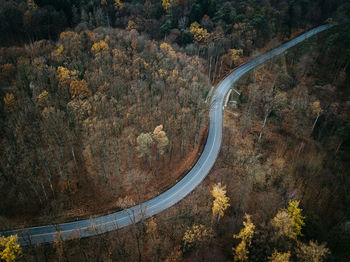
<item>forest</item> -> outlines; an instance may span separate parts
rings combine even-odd
[[[166,261],[347,261],[350,255],[350,179],[349,175],[350,143],[350,4],[345,0],[251,0],[247,1],[179,0],[90,0],[63,0],[57,1],[35,0],[0,0],[0,197],[0,230],[60,223],[98,216],[122,210],[153,198],[175,185],[196,163],[206,143],[209,129],[210,96],[217,85],[228,73],[253,58],[319,25],[331,23],[333,27],[307,40],[249,72],[233,85],[223,117],[223,139],[219,156],[206,179],[189,195],[179,203],[151,218],[118,230],[88,238],[72,237],[65,240],[58,231],[53,244],[22,247],[17,244],[17,236],[0,236],[0,258],[6,261]]]

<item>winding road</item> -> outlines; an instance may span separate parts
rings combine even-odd
[[[272,58],[281,54],[288,49],[308,38],[331,27],[331,25],[324,25],[313,29],[282,45],[268,52],[249,61],[236,69],[220,82],[213,96],[210,111],[210,127],[207,142],[201,156],[195,165],[186,176],[173,187],[156,197],[148,201],[125,210],[99,217],[55,225],[48,225],[1,232],[2,235],[18,234],[20,246],[26,246],[41,243],[52,243],[57,232],[60,232],[60,238],[65,239],[72,237],[87,237],[118,229],[152,216],[176,204],[196,188],[204,179],[210,171],[214,164],[218,156],[220,150],[222,138],[223,112],[223,105],[225,96],[231,87],[239,78],[252,69]]]

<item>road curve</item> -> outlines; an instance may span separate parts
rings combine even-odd
[[[61,239],[68,239],[72,237],[87,237],[100,234],[130,225],[131,224],[152,216],[174,205],[185,197],[201,183],[210,171],[216,160],[220,150],[222,138],[223,108],[224,97],[231,87],[239,78],[252,69],[272,58],[312,36],[331,27],[331,25],[324,25],[313,29],[286,43],[268,52],[249,61],[236,69],[220,82],[213,96],[210,111],[210,127],[207,142],[201,156],[195,165],[184,178],[171,188],[158,196],[148,201],[125,210],[99,217],[55,225],[48,225],[1,232],[2,235],[18,234],[20,246],[26,246],[41,243],[52,243],[58,231]]]

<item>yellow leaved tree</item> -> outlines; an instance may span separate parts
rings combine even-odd
[[[289,204],[287,209],[286,210],[289,214],[293,221],[294,231],[296,235],[303,236],[303,235],[301,232],[302,227],[305,225],[304,219],[306,218],[303,216],[302,215],[302,210],[303,209],[299,208],[300,201],[296,200],[292,201],[289,201]]]
[[[234,65],[238,65],[240,62],[241,58],[243,55],[243,49],[229,49],[227,53],[223,56],[223,59],[226,65],[232,67]]]
[[[37,97],[37,101],[36,106],[41,107],[45,107],[49,93],[45,90]]]
[[[152,134],[152,138],[157,142],[157,147],[159,151],[160,154],[163,155],[165,151],[166,146],[170,143],[169,142],[168,138],[166,134],[163,130],[163,125],[158,125],[154,130]]]
[[[91,46],[91,51],[95,53],[101,52],[104,51],[108,51],[109,49],[108,43],[103,40],[102,40],[98,42],[93,44],[92,48]]]
[[[171,6],[171,0],[162,0],[162,4],[161,4],[163,9],[166,11],[168,11]]]
[[[211,191],[211,193],[214,198],[212,210],[212,213],[215,218],[216,216],[218,220],[222,217],[224,216],[224,211],[225,213],[226,209],[231,205],[228,203],[230,199],[226,195],[226,186],[222,186],[221,183],[219,183],[214,185]]]
[[[243,239],[241,241],[236,248],[232,248],[234,257],[234,261],[248,261],[248,256],[249,252],[248,248],[251,246],[251,242],[255,232],[255,226],[252,222],[251,220],[251,216],[247,214],[245,214],[245,220],[247,220],[243,222],[244,227],[239,233],[234,235],[233,238],[239,239]]]
[[[167,53],[171,56],[175,56],[176,53],[175,52],[173,48],[168,44],[164,42],[160,45],[160,49]]]
[[[1,259],[6,260],[4,261],[10,262],[14,261],[21,256],[22,252],[20,246],[17,241],[18,241],[18,236],[16,235],[11,235],[7,237],[0,236],[0,255]]]
[[[57,77],[59,81],[59,86],[61,87],[65,87],[69,86],[72,81],[77,79],[77,77],[79,73],[77,70],[69,70],[68,68],[61,66],[59,66],[57,70]]]
[[[91,91],[88,87],[88,83],[84,80],[75,80],[70,83],[70,93],[72,98],[78,97],[83,98],[87,97],[91,95]]]
[[[6,107],[8,111],[13,112],[14,110],[15,103],[15,99],[14,94],[10,93],[6,93],[6,94],[3,100],[4,100],[5,106]]]
[[[123,8],[124,4],[119,0],[115,0],[114,4],[114,8],[119,8],[119,9]]]
[[[285,253],[281,253],[279,252],[275,249],[272,255],[268,258],[269,260],[267,261],[272,262],[289,262],[290,260],[291,253],[289,251]]]
[[[312,112],[313,115],[316,116],[320,115],[323,111],[321,107],[321,105],[319,101],[316,101],[311,104]]]
[[[190,26],[190,31],[193,36],[194,39],[196,43],[208,43],[210,39],[211,34],[205,29],[200,27],[200,26],[198,22],[193,22]]]
[[[201,224],[197,225],[195,224],[185,232],[183,239],[185,248],[187,247],[189,248],[201,242],[205,241],[209,239],[213,236],[213,233],[211,229]]]
[[[64,51],[64,47],[61,43],[58,48],[52,53],[54,57],[55,56],[59,56],[58,57],[62,55]]]
[[[157,226],[156,219],[153,217],[152,217],[145,223],[146,227],[146,232],[149,236],[154,237],[157,231]]]
[[[284,210],[280,210],[276,215],[271,221],[271,223],[278,237],[285,236],[292,239],[296,239],[297,235],[294,229],[293,220],[289,213]]]
[[[283,209],[279,210],[275,217],[271,221],[271,223],[278,237],[283,236],[296,240],[298,236],[302,236],[301,229],[305,224],[304,220],[305,218],[302,214],[302,209],[299,208],[299,201],[289,201],[288,209]]]

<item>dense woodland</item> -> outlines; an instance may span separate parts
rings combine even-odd
[[[75,208],[91,210],[121,197],[129,196],[134,202],[145,200],[147,191],[156,194],[165,188],[156,188],[166,185],[174,174],[175,164],[192,152],[200,137],[201,128],[207,119],[205,102],[207,83],[199,58],[191,59],[184,54],[175,52],[169,44],[150,41],[135,31],[127,31],[100,29],[93,31],[84,31],[80,34],[70,31],[61,33],[59,40],[54,44],[44,40],[36,42],[31,49],[13,47],[2,49],[2,75],[9,85],[2,108],[3,116],[2,123],[1,191],[5,200],[1,204],[1,212],[5,217],[18,216],[43,210],[44,214],[52,215]],[[84,204],[86,198],[91,199],[96,204]]]
[[[189,196],[179,204],[155,217],[124,229],[93,238],[61,241],[59,233],[54,245],[25,248],[20,255],[15,249],[1,249],[16,240],[0,238],[1,255],[4,259],[12,252],[26,261],[336,261],[348,261],[350,245],[349,211],[350,107],[350,26],[350,5],[345,0],[247,1],[78,1],[10,1],[0,0],[0,98],[0,195],[0,227],[4,229],[28,225],[60,222],[122,209],[155,196],[177,182],[195,162],[205,143],[210,103],[206,99],[210,88],[232,69],[247,60],[314,26],[333,20],[336,26],[309,40],[247,74],[234,87],[241,95],[233,94],[225,110],[223,146],[216,164],[206,180]]]
[[[349,46],[345,44],[335,45],[336,41],[350,41],[345,35],[349,27],[331,29],[294,48],[285,55],[274,59],[243,77],[234,87],[242,93],[225,110],[224,137],[223,146],[218,161],[206,180],[188,197],[179,204],[153,218],[120,230],[89,239],[74,238],[61,242],[59,234],[54,246],[26,249],[26,259],[49,261],[53,258],[63,261],[103,261],[107,260],[132,261],[348,261],[350,232],[347,224],[349,215],[349,134],[348,130],[349,112],[349,84],[345,58],[337,55],[347,52]]]
[[[294,31],[323,23],[330,17],[342,23],[347,21],[350,7],[347,0],[253,0],[247,1],[235,0],[229,1],[197,0],[193,1],[151,0],[144,1],[98,0],[64,0],[56,1],[40,0],[16,1],[0,0],[0,32],[2,36],[0,40],[3,45],[30,43],[43,39],[57,40],[61,32],[68,28],[75,28],[80,32],[86,30],[92,30],[97,27],[116,27],[124,29],[134,29],[148,35],[150,39],[165,40],[169,43],[178,45],[188,54],[199,54],[206,59],[214,73],[209,78],[215,79],[220,66],[224,60],[230,60],[229,64],[232,64],[233,50],[242,50],[245,55],[249,55],[257,48],[262,48],[273,39],[283,40],[291,36]],[[226,59],[220,57],[226,54]]]

